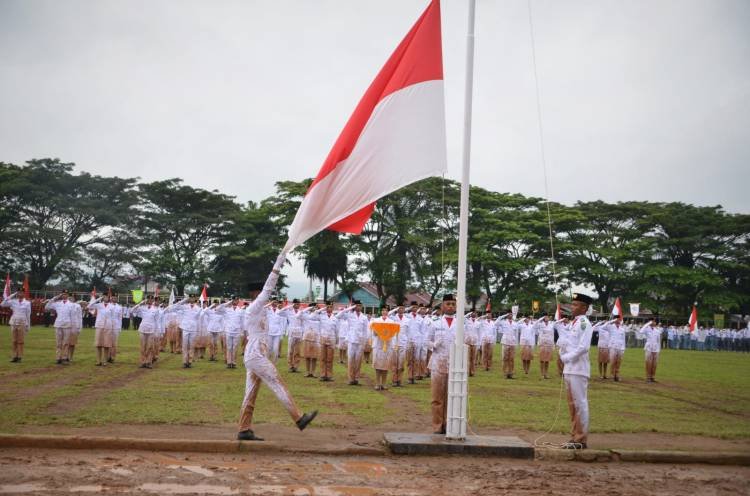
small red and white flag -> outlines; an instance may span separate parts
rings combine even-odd
[[[97,292],[95,287],[94,286],[90,294],[90,302],[96,299],[97,295]]]
[[[25,274],[24,276],[23,289],[24,297],[26,300],[30,300],[30,288],[28,274]]]
[[[387,61],[363,96],[334,145],[306,194],[291,226],[284,251],[289,251],[324,229],[357,234],[361,233],[372,213],[378,199],[404,186],[427,177],[441,175],[447,170],[440,6],[439,0],[433,0]]]
[[[620,299],[621,298],[617,297],[613,308],[611,313],[612,317],[623,319],[623,313]]]
[[[3,293],[3,299],[6,299],[10,297],[11,293],[11,281],[9,275],[9,273],[6,273],[6,278]]]
[[[694,305],[692,309],[692,311],[689,318],[689,327],[690,333],[694,331],[697,325],[698,321],[697,309],[695,305]]]
[[[563,318],[561,308],[561,306],[558,302],[555,314],[555,321],[560,320]]]
[[[154,297],[157,301],[159,297],[159,292],[160,290],[159,285],[160,284],[156,283],[154,291]]]
[[[488,297],[487,303],[485,309],[485,313],[487,313],[491,312],[491,302],[489,298]]]
[[[207,290],[208,284],[204,283],[201,293],[199,297],[199,300],[201,304],[208,300]]]

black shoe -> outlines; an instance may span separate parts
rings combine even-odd
[[[231,364],[227,364],[226,367],[227,369],[231,369],[232,368]]]
[[[56,364],[60,365],[63,364],[63,360],[61,359],[57,359],[56,362]]]
[[[446,434],[446,430],[445,429],[441,429],[441,430],[433,432],[434,435],[444,435]]]
[[[22,358],[20,357],[15,357],[17,358],[16,361],[18,363],[22,361]]]
[[[614,377],[613,381],[614,380],[616,382],[620,382],[620,381],[619,377]]]
[[[357,381],[350,381],[349,380],[348,385],[352,386],[357,385]]]
[[[187,363],[183,363],[183,368],[189,368],[189,365]]]
[[[252,430],[245,430],[247,431],[242,431],[238,433],[237,438],[238,440],[249,441],[263,441],[264,439],[260,437],[256,436]]]
[[[18,361],[18,359],[19,358],[15,357],[13,359],[12,357],[11,363],[14,363]]]
[[[300,431],[304,430],[311,421],[317,416],[318,412],[317,410],[313,411],[314,412],[304,414],[301,418],[296,421],[296,424]]]
[[[568,449],[579,450],[588,448],[586,443],[582,443],[570,441],[562,445],[563,450],[564,449]]]
[[[415,384],[415,380],[413,379],[409,379],[409,384]]]
[[[110,358],[109,357],[106,361],[108,362],[106,363],[114,363],[114,359]]]

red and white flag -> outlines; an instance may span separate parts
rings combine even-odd
[[[560,320],[563,318],[561,308],[561,306],[558,302],[555,314],[555,321]]]
[[[157,284],[156,282],[154,292],[154,297],[157,301],[159,297],[159,291],[160,291],[158,282]]]
[[[623,313],[620,299],[621,298],[617,297],[613,308],[611,313],[612,317],[623,319]]]
[[[28,300],[30,300],[30,288],[28,274],[25,274],[24,277],[23,288],[24,298]]]
[[[207,291],[207,286],[208,286],[205,282],[199,297],[199,300],[201,304],[208,300]]]
[[[695,305],[694,305],[692,309],[692,311],[689,318],[689,327],[690,333],[694,331],[696,327],[698,322],[697,309]]]
[[[94,286],[90,294],[90,302],[96,299],[97,295],[97,292],[95,287]]]
[[[9,275],[9,273],[6,273],[6,278],[3,293],[3,299],[6,299],[10,297],[11,293],[11,281]]]
[[[291,226],[285,252],[290,250],[324,229],[359,234],[369,219],[379,198],[415,181],[445,173],[447,169],[440,10],[439,0],[433,0],[393,53],[369,87],[352,114],[306,194]]]

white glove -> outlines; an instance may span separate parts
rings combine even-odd
[[[273,270],[280,271],[284,264],[286,257],[286,253],[282,251],[277,258],[273,268]]]

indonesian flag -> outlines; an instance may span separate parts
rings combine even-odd
[[[306,194],[291,226],[284,251],[290,250],[324,229],[359,234],[369,219],[378,199],[404,186],[427,177],[443,174],[447,171],[440,9],[439,0],[433,0],[393,53],[364,94],[334,145]]]
[[[23,288],[24,298],[28,300],[30,300],[30,290],[28,274],[24,274],[24,280],[22,288]]]
[[[90,302],[96,299],[97,295],[97,292],[95,287],[94,286],[90,294]]]
[[[168,304],[170,306],[174,304],[176,299],[174,288],[174,286],[172,286],[170,293]]]
[[[618,297],[615,302],[611,315],[616,318],[623,318],[623,313],[620,298]]]
[[[204,283],[199,299],[199,302],[202,304],[206,301],[208,300],[207,291],[207,285],[208,284]]]
[[[555,314],[555,321],[560,320],[563,318],[561,308],[561,306],[558,302]]]
[[[491,312],[491,302],[489,298],[488,298],[485,309],[485,313],[487,313]]]
[[[6,278],[3,293],[3,298],[4,300],[9,298],[11,294],[11,281],[9,275],[9,273],[6,273]]]
[[[157,301],[159,297],[159,285],[160,284],[156,283],[154,291],[154,297]]]
[[[694,331],[696,327],[698,322],[697,309],[695,305],[694,305],[692,309],[692,311],[689,318],[689,327],[690,333]]]

